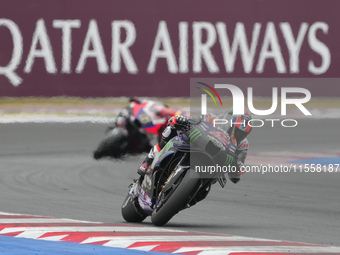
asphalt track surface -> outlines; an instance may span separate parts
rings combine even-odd
[[[120,207],[132,179],[136,177],[136,170],[144,156],[131,156],[122,161],[103,160],[99,161],[92,160],[91,153],[103,136],[106,125],[100,124],[0,124],[0,211],[6,212],[47,216],[111,223],[124,223],[120,211]],[[195,206],[179,213],[164,227],[174,229],[272,239],[340,246],[340,170],[336,173],[247,173],[239,184],[228,183],[224,190],[216,184],[206,199]],[[339,151],[338,125],[340,120],[323,120],[323,129],[320,129],[320,121],[312,120],[303,120],[293,132],[291,129],[266,127],[254,130],[249,140],[251,145],[250,152],[283,151],[297,152],[306,151]],[[151,225],[148,217],[142,225]]]

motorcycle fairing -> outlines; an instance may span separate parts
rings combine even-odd
[[[176,149],[182,146],[188,149],[188,145],[183,142],[176,137],[173,137],[167,144],[159,153],[156,153],[155,158],[151,166],[151,171],[148,171],[145,176],[142,184],[140,193],[139,198],[139,202],[140,206],[144,209],[146,213],[150,215],[156,202],[156,192],[159,188],[154,186],[159,184],[154,180],[160,180],[163,174],[168,174],[168,172],[173,170],[168,168],[170,167],[172,168],[171,164],[177,161],[175,160],[176,156],[181,157],[178,153],[183,154]]]
[[[154,102],[143,102],[145,103],[138,104],[134,104],[132,111],[134,117],[140,124],[142,129],[151,134],[158,135],[159,135],[160,129],[164,129],[166,125],[167,121],[166,117],[162,115],[158,108],[162,107],[164,107]]]
[[[153,210],[152,205],[151,197],[147,194],[146,190],[142,187],[141,186],[140,192],[138,198],[138,202],[140,206],[143,210],[146,215],[151,215]]]
[[[227,146],[223,147],[219,144],[216,144],[216,136],[223,136],[224,139],[229,139],[222,131],[203,122],[195,126],[185,133],[186,139],[177,136],[171,139],[161,151],[156,154],[151,167],[151,171],[147,172],[143,181],[138,201],[146,214],[151,215],[154,207],[157,203],[157,197],[160,187],[155,185],[164,185],[162,189],[163,193],[169,191],[176,182],[184,173],[197,164],[212,164],[229,165],[233,163],[235,156],[231,148],[232,142],[224,141]],[[189,199],[187,204],[194,204],[206,197],[210,190],[211,183],[218,179],[221,186],[224,187],[226,180],[223,173],[212,175],[208,178],[200,173],[202,179]],[[183,159],[185,153],[190,153],[190,164],[186,163],[185,165],[181,165],[181,159]],[[167,179],[165,183],[160,181],[163,174]],[[158,183],[154,182],[157,178]]]
[[[190,141],[191,148],[190,149],[191,152],[200,151],[205,154],[211,159],[204,163],[207,165],[212,163],[210,162],[216,162],[214,163],[222,166],[234,164],[235,156],[236,146],[231,140],[228,134],[226,134],[222,131],[214,127],[210,124],[202,121],[201,123],[195,126],[189,130],[186,134]],[[191,165],[195,163],[191,156]],[[218,137],[223,138],[221,142],[217,137]]]

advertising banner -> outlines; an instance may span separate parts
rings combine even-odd
[[[131,95],[164,97],[171,96],[189,96],[190,78],[204,77],[223,78],[229,77],[240,78],[288,78],[332,78],[339,77],[340,55],[338,48],[340,44],[339,20],[340,2],[332,1],[303,0],[299,1],[192,1],[120,1],[104,0],[100,1],[88,0],[12,0],[3,2],[0,17],[0,96],[61,96],[106,97]],[[320,90],[320,96],[333,96],[332,91]]]

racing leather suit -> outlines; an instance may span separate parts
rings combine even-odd
[[[183,122],[182,125],[187,125],[187,118],[183,116],[174,116],[169,119],[169,124],[162,133],[162,137],[159,142],[159,143],[152,147],[149,153],[143,162],[143,164],[139,167],[137,171],[140,175],[144,176],[147,171],[149,170],[154,158],[156,153],[158,153],[162,150],[169,140],[176,136],[182,130],[175,124],[180,124],[177,122]],[[236,159],[236,163],[237,171],[233,172],[229,172],[228,175],[229,179],[234,183],[239,182],[240,178],[243,173],[242,169],[246,158],[249,146],[248,140],[245,138],[237,145],[235,139],[230,139],[235,143],[237,148],[235,152]]]

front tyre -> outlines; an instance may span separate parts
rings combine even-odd
[[[138,205],[135,203],[138,203],[137,198],[138,200],[138,197],[132,198],[130,194],[128,194],[123,203],[121,208],[121,212],[123,217],[125,221],[130,222],[142,222],[147,216],[143,214],[144,213],[138,211]]]
[[[185,173],[184,177],[179,179],[176,187],[173,188],[176,189],[169,192],[171,192],[170,196],[165,202],[158,204],[153,213],[151,217],[152,223],[157,226],[161,226],[165,224],[176,214],[182,209],[186,206],[189,201],[189,197],[190,197],[197,186],[200,180],[198,174],[191,170],[190,170]]]

